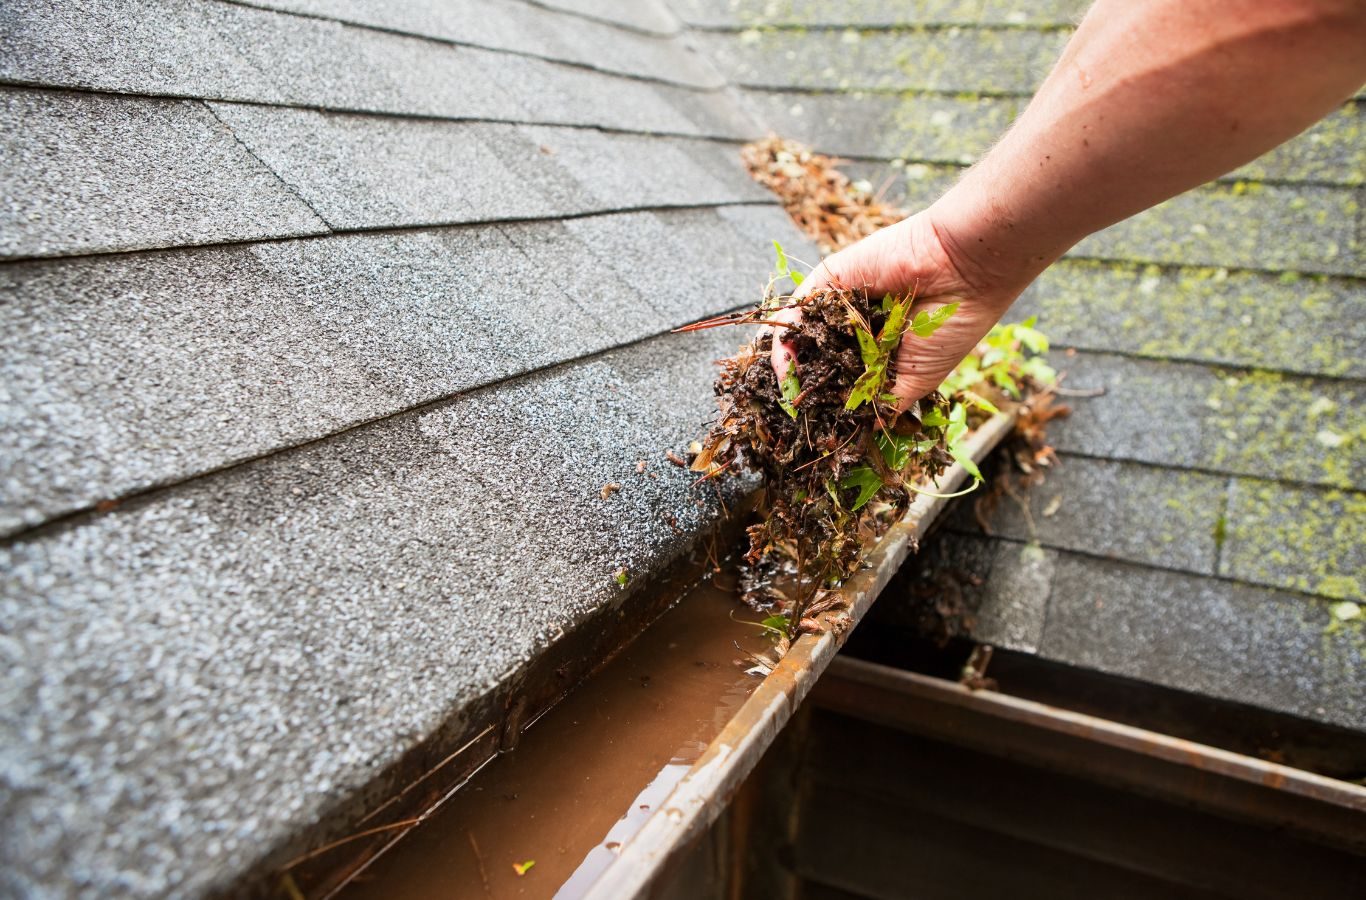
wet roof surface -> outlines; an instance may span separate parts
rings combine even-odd
[[[751,301],[767,271],[769,238],[815,256],[737,162],[738,141],[775,129],[844,154],[915,204],[932,195],[993,138],[1042,72],[1081,4],[956,3],[783,3],[777,32],[762,29],[774,3],[557,0],[366,5],[337,1],[14,3],[0,17],[0,359],[0,486],[0,894],[161,896],[221,889],[270,861],[416,743],[467,720],[551,642],[660,571],[717,518],[717,500],[662,457],[697,433],[710,411],[711,365],[740,335],[667,336],[671,327]],[[1075,357],[1070,385],[1110,389],[1057,431],[1066,464],[1031,503],[1064,497],[1056,515],[1002,520],[990,541],[961,518],[956,531],[990,563],[999,640],[1045,655],[1360,726],[1359,637],[1323,634],[1328,600],[1360,593],[1364,474],[1360,327],[1363,280],[1361,103],[1352,103],[1313,134],[1240,173],[1084,244],[1021,301]],[[831,71],[782,64],[795,45],[833,48]],[[1187,327],[1171,331],[1134,308],[1180,307]],[[842,71],[864,39],[881,64]],[[958,27],[951,38],[927,39],[920,24]],[[1318,412],[1308,428],[1293,413],[1307,402]]]

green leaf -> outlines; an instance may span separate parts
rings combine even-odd
[[[926,427],[944,427],[949,423],[949,419],[937,408],[932,408],[921,418],[922,425]]]
[[[975,480],[980,482],[984,480],[976,463],[961,445],[962,444],[954,443],[947,446],[948,451],[953,459],[961,465]]]
[[[883,432],[876,435],[876,442],[884,461],[891,470],[899,471],[908,463],[913,439]]]
[[[952,316],[960,305],[956,302],[939,307],[929,314],[924,311],[916,314],[910,329],[918,336],[924,338],[929,337]]]
[[[795,364],[790,364],[787,373],[780,382],[781,396],[779,403],[784,410],[795,420],[798,416],[798,412],[795,406],[794,402],[801,392],[801,387]]]
[[[881,304],[882,311],[886,313],[890,312],[896,301],[894,297],[891,293],[886,293],[882,299]]]
[[[989,369],[1006,359],[1006,351],[998,347],[991,347],[981,355],[979,366],[983,369]]]
[[[888,312],[888,316],[878,336],[877,342],[879,350],[884,354],[889,354],[895,349],[906,329],[906,318],[909,311],[910,299],[906,297],[904,301],[894,301],[891,308]]]
[[[781,275],[787,275],[790,271],[790,265],[788,259],[784,250],[775,239],[772,242],[776,252],[776,270]]]
[[[791,268],[790,261],[780,244],[774,239],[773,244],[776,254],[776,270],[779,277],[789,277],[795,286],[800,286],[805,277],[802,273]]]
[[[861,357],[865,368],[869,368],[877,364],[880,356],[878,345],[871,333],[856,325],[855,332],[860,347]]]
[[[984,411],[992,415],[997,415],[1001,412],[995,405],[985,398],[975,392],[969,391],[964,391],[963,396],[964,402],[968,404]]]
[[[789,617],[782,615],[772,615],[762,620],[761,624],[767,629],[785,635],[788,633],[790,625]]]
[[[1015,379],[1004,369],[1000,369],[992,372],[992,379],[995,384],[1004,390],[1013,398],[1019,399],[1020,395],[1019,387]]]
[[[1022,326],[1016,330],[1019,340],[1033,353],[1040,354],[1048,352],[1049,347],[1048,338],[1040,332],[1028,326]]]
[[[1042,358],[1034,357],[1025,361],[1021,368],[1022,373],[1043,384],[1053,384],[1056,380],[1057,374],[1055,369],[1047,364]]]
[[[856,410],[863,402],[872,403],[880,391],[885,377],[886,362],[884,361],[868,368],[855,382],[845,403],[845,410]]]
[[[883,482],[872,468],[868,466],[860,466],[852,469],[842,478],[839,484],[841,489],[858,489],[858,494],[850,509],[856,511],[868,503],[883,486]]]
[[[627,584],[629,576],[625,567],[623,566],[616,571],[613,577],[615,581],[619,586],[623,587]]]
[[[948,426],[945,431],[944,438],[946,444],[951,453],[954,444],[958,443],[967,433],[966,408],[960,403],[955,403],[951,409],[948,419]]]

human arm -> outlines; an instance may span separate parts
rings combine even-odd
[[[937,387],[1039,273],[1085,236],[1246,163],[1303,130],[1336,107],[1366,80],[1366,0],[1099,0],[1087,14],[1056,65],[1022,115],[977,165],[931,207],[826,259],[803,284],[803,293],[833,281],[877,294],[916,292],[918,310],[959,301],[958,312],[931,338],[904,341],[898,354],[894,390],[903,406]],[[786,346],[775,340],[774,364],[781,375],[788,365]]]

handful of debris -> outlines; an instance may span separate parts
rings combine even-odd
[[[1051,404],[1056,374],[1044,359],[1049,340],[1035,328],[1035,320],[996,326],[938,389],[898,417],[890,394],[899,342],[928,338],[955,313],[957,303],[910,315],[913,297],[871,297],[860,291],[837,288],[815,291],[798,300],[777,286],[804,280],[777,244],[777,271],[756,308],[688,325],[682,332],[731,324],[772,324],[795,352],[796,364],[780,382],[769,361],[774,332],[763,333],[720,364],[717,419],[706,436],[691,447],[691,466],[708,480],[746,467],[762,475],[764,488],[743,569],[746,602],[768,614],[762,625],[777,637],[781,648],[799,632],[818,627],[812,618],[839,602],[831,590],[855,572],[864,549],[906,510],[914,493],[935,493],[936,479],[956,460],[974,478],[968,492],[982,483],[982,475],[964,447],[969,431],[1007,402],[1020,404],[1016,435],[1008,442],[1012,462],[1034,482],[1054,460],[1042,433],[1047,421],[1068,412]],[[906,215],[839,171],[836,161],[789,140],[772,137],[746,146],[741,154],[753,177],[777,193],[794,222],[826,252],[835,251]],[[1008,474],[986,494],[989,501],[1014,493]],[[799,306],[800,323],[773,322],[776,311]]]
[[[684,331],[730,324],[771,324],[782,329],[796,362],[780,382],[769,360],[775,332],[767,331],[723,361],[716,385],[719,415],[706,437],[692,446],[692,468],[710,478],[737,469],[737,462],[763,475],[764,489],[755,526],[750,526],[746,600],[780,616],[789,633],[820,609],[821,593],[854,573],[868,539],[905,512],[914,493],[931,493],[934,480],[957,458],[979,482],[981,474],[961,446],[969,427],[967,406],[934,393],[898,417],[889,389],[895,377],[894,356],[900,341],[927,338],[954,314],[956,303],[911,315],[912,296],[872,298],[861,291],[833,288],[816,291],[799,300],[778,294],[774,287],[784,279],[801,280],[778,247],[778,272],[756,309],[696,323]],[[772,313],[796,306],[802,311],[799,324],[773,323]]]

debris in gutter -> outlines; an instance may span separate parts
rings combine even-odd
[[[618,482],[608,482],[600,489],[600,498],[606,500],[615,493],[621,490],[622,485]]]

